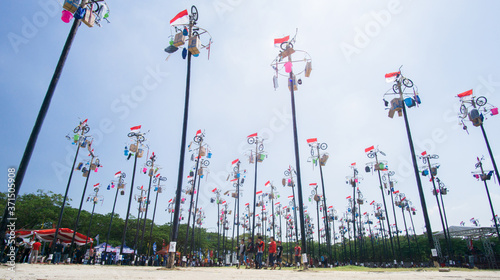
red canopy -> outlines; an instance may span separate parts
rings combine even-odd
[[[52,242],[54,239],[55,229],[43,229],[39,230],[20,230],[16,231],[16,236],[23,238],[28,238],[34,234],[39,239],[45,242]],[[58,239],[63,243],[67,243],[67,244],[71,243],[72,237],[74,231],[70,229],[66,228],[59,228]],[[88,237],[80,233],[76,232],[75,237],[75,243],[78,245],[84,245]],[[87,243],[93,243],[93,239],[89,237]]]

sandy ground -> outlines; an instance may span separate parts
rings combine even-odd
[[[166,270],[161,268],[149,267],[111,266],[65,265],[37,265],[17,264],[14,271],[9,271],[7,266],[0,266],[0,280],[14,279],[19,280],[31,279],[35,280],[50,279],[86,279],[90,280],[97,279],[101,280],[116,279],[178,279],[201,280],[216,279],[220,280],[227,279],[285,279],[289,280],[300,279],[402,279],[406,280],[415,279],[483,279],[500,279],[500,271],[480,271],[476,270],[462,271],[453,270],[449,272],[427,271],[400,271],[394,270],[381,272],[377,271],[368,271],[364,272],[348,271],[320,270],[311,269],[306,272],[288,269],[270,271],[265,270],[226,268],[177,268],[173,270]]]

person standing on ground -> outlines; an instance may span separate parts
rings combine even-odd
[[[262,241],[262,237],[260,235],[257,240],[257,248],[256,263],[255,265],[257,270],[262,268],[262,259],[265,247],[264,241]]]
[[[301,263],[300,259],[301,253],[301,248],[297,242],[296,245],[294,248],[295,263],[295,267],[298,268],[299,268]]]
[[[279,269],[281,270],[282,264],[282,255],[283,249],[282,242],[280,241],[278,241],[276,249],[276,261],[273,268],[274,270],[276,267],[276,265],[279,265]]]
[[[21,257],[21,263],[25,263],[25,262],[29,263],[30,259],[30,254],[32,247],[32,242],[30,241],[26,242],[24,242],[24,249],[23,253]]]
[[[60,263],[62,253],[64,246],[61,244],[60,239],[58,239],[55,246],[54,255],[54,264],[56,264]]]
[[[269,265],[271,268],[271,270],[274,270],[276,266],[275,261],[276,253],[277,249],[277,245],[274,239],[274,237],[270,237],[269,252]]]
[[[255,253],[255,246],[253,242],[252,238],[248,238],[247,249],[246,247],[248,264],[246,265],[246,269],[255,267],[254,266],[254,260],[253,260]]]
[[[35,263],[36,264],[38,259],[39,251],[40,251],[41,243],[36,239],[34,243],[32,244],[32,248],[30,256],[30,260],[29,263],[31,264]]]
[[[239,255],[239,259],[237,267],[239,269],[241,265],[244,261],[245,251],[246,251],[246,247],[244,243],[244,239],[242,239],[240,244],[239,247],[240,248],[237,248]]]

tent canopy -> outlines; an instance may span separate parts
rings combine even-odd
[[[450,226],[448,229],[449,232],[451,237],[471,237],[476,238],[474,237],[488,236],[493,234],[497,232],[496,231],[494,227],[477,227],[455,226]],[[444,238],[444,236],[443,231],[436,233],[433,235],[439,238]]]
[[[41,229],[39,230],[20,230],[16,231],[16,236],[23,238],[28,238],[34,235],[37,238],[45,242],[53,242],[56,229]],[[58,239],[63,243],[67,244],[71,243],[74,231],[70,229],[66,228],[60,228],[58,234]],[[93,239],[88,237],[88,241],[87,236],[80,233],[76,232],[75,237],[75,244],[80,245],[85,245],[86,240],[89,243],[93,243]]]

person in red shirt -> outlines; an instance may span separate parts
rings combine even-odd
[[[276,251],[276,243],[274,239],[274,237],[270,237],[269,250],[269,265],[271,266],[271,270],[275,269],[276,267],[275,261]]]
[[[301,248],[297,242],[296,245],[294,249],[294,253],[295,259],[296,268],[300,267],[300,263],[301,263],[300,259],[301,253]]]
[[[41,243],[37,240],[32,245],[32,249],[31,251],[29,264],[35,263],[36,265],[38,257],[40,248],[41,247]]]

